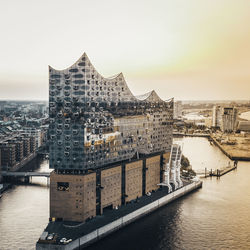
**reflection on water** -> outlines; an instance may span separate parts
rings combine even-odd
[[[0,249],[34,249],[36,240],[37,240],[48,222],[49,214],[49,190],[47,186],[47,179],[43,177],[33,177],[31,185],[22,185],[14,186],[4,193],[0,201]],[[48,165],[47,161],[43,161],[37,171],[43,172],[44,171],[48,171]]]
[[[211,146],[207,139],[205,138],[201,138],[185,137],[184,139],[182,138],[176,138],[175,141],[180,142],[178,143],[183,144],[183,154],[189,159],[193,169],[195,170],[206,169],[204,168],[211,169],[217,169],[222,168],[226,166],[230,163],[232,166],[233,162],[230,159],[223,154],[216,146]]]
[[[204,179],[203,188],[164,207],[96,243],[88,248],[90,250],[129,250],[186,249],[250,249],[250,239],[249,235],[250,229],[250,184],[249,180],[250,174],[250,164],[247,162],[239,162],[238,169],[227,174],[219,179],[213,178]],[[48,189],[46,186],[46,179],[40,178],[32,181],[45,184],[42,186],[17,186],[5,193],[0,203],[0,235],[1,249],[33,249],[36,241],[42,232],[48,221]],[[184,154],[189,158],[191,163],[195,169],[200,169],[200,165],[209,168],[213,166],[218,167],[223,164],[228,164],[228,159],[215,146],[211,146],[207,140],[203,138],[182,138]],[[41,166],[47,168],[46,162]]]
[[[250,164],[246,162],[239,162],[237,170],[229,173],[219,179],[213,178],[204,179],[203,188],[162,208],[150,215],[111,235],[92,246],[87,249],[92,250],[106,249],[113,250],[118,249],[125,250],[130,249],[135,250],[182,249],[240,249],[250,249],[250,241],[249,237],[250,227],[250,184],[249,180],[250,172]],[[195,169],[199,169],[203,166],[208,168],[215,167],[217,168],[224,164],[228,164],[228,158],[223,155],[217,147],[210,145],[207,139],[186,137],[178,140],[184,142],[183,152],[189,158],[191,163]]]

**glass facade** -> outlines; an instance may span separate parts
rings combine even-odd
[[[72,66],[64,70],[55,70],[49,66],[49,110],[50,124],[49,128],[50,144],[50,167],[59,170],[71,171],[78,170],[88,170],[98,168],[113,163],[129,159],[139,154],[149,154],[159,152],[170,152],[172,141],[173,109],[173,99],[166,101],[161,100],[154,91],[138,97],[134,96],[129,89],[123,77],[122,73],[112,78],[105,78],[98,73],[93,66],[84,52],[80,59]]]

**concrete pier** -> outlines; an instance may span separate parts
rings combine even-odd
[[[202,181],[195,181],[188,184],[187,183],[182,187],[168,194],[167,189],[163,189],[157,194],[158,191],[151,196],[156,196],[151,198],[149,197],[144,197],[146,202],[142,201],[136,204],[129,204],[128,206],[121,208],[114,212],[113,216],[109,218],[101,218],[98,223],[94,220],[86,223],[73,226],[63,224],[63,222],[51,222],[45,230],[43,234],[54,234],[54,240],[39,239],[36,245],[36,249],[39,250],[51,249],[52,250],[70,250],[77,249],[85,247],[94,242],[117,230],[150,213],[180,197],[181,197],[201,187],[202,187]],[[59,239],[67,236],[68,240],[70,236],[71,241],[66,244],[60,243]]]
[[[211,173],[211,177],[212,176],[220,177],[227,173],[231,172],[231,171],[236,169],[238,167],[236,166],[232,166],[230,167],[226,167],[228,168],[222,169],[223,170],[218,169],[215,171]]]

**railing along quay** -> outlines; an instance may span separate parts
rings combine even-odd
[[[220,169],[218,169],[212,170],[214,169],[209,170],[206,168],[203,170],[197,170],[195,171],[197,175],[202,176],[200,177],[205,177],[205,178],[214,176],[216,177],[220,177],[227,173],[231,172],[233,170],[237,169],[237,161],[236,163],[235,161],[233,166],[230,166],[230,165]]]

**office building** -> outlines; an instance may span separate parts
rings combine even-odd
[[[237,121],[238,113],[236,108],[234,107],[228,107],[214,106],[213,108],[212,125],[213,127],[218,128],[223,132],[232,132],[236,131],[237,127]]]
[[[182,102],[180,101],[175,101],[174,104],[174,119],[181,119],[182,117],[182,109],[183,111],[182,106]]]

